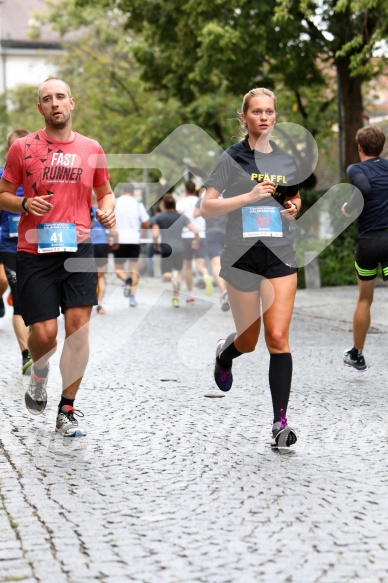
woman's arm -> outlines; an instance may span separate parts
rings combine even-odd
[[[255,203],[272,195],[275,189],[275,184],[270,181],[265,181],[255,185],[253,189],[249,192],[228,198],[219,198],[221,193],[213,187],[207,188],[201,207],[201,213],[204,218],[208,218],[221,215],[226,214],[250,204]]]

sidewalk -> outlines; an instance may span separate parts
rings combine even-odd
[[[155,278],[142,278],[138,291],[138,308],[130,308],[114,278],[109,276],[105,316],[94,316],[91,323],[91,356],[76,406],[85,413],[86,438],[63,440],[53,431],[60,389],[57,353],[52,359],[48,407],[43,416],[31,417],[25,409],[20,356],[12,330],[11,309],[0,322],[1,361],[0,400],[2,415],[0,438],[0,582],[19,581],[30,583],[274,583],[388,582],[386,565],[388,500],[386,494],[388,468],[386,417],[387,401],[387,377],[388,289],[377,288],[365,354],[370,370],[362,375],[342,365],[342,352],[351,345],[352,316],[357,296],[357,287],[298,290],[291,333],[294,366],[293,389],[288,415],[300,438],[294,449],[284,455],[270,448],[271,406],[268,384],[268,355],[261,337],[255,353],[245,355],[234,364],[235,383],[230,393],[219,399],[207,399],[204,394],[217,393],[212,376],[215,341],[233,331],[232,314],[220,312],[217,296],[208,298],[199,290],[196,304],[173,310],[168,286]]]

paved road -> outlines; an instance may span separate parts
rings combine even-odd
[[[377,288],[372,327],[365,353],[371,369],[364,375],[342,366],[342,351],[351,345],[351,320],[357,291],[353,287],[298,292],[291,334],[294,362],[293,392],[288,416],[300,435],[295,449],[285,455],[270,449],[271,407],[268,385],[268,357],[262,338],[256,352],[235,361],[235,386],[225,398],[211,399],[203,396],[215,391],[212,379],[213,352],[216,341],[233,330],[232,318],[200,292],[196,305],[172,309],[169,294],[158,279],[143,279],[138,291],[139,307],[130,309],[120,287],[112,281],[108,288],[107,315],[94,317],[91,324],[91,357],[77,405],[84,412],[88,436],[68,441],[53,433],[59,390],[58,357],[53,358],[49,389],[49,404],[44,416],[32,417],[25,411],[18,349],[12,332],[10,309],[0,323],[1,361],[0,402],[2,413],[0,445],[0,582],[13,581],[52,583],[120,582],[153,583],[291,583],[388,582],[387,569],[388,480],[387,425],[387,336],[388,330],[387,289]]]

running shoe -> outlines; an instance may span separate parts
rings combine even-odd
[[[228,300],[228,296],[226,291],[223,291],[220,297],[220,302],[221,310],[225,312],[226,312],[230,310],[230,305]]]
[[[196,287],[200,289],[205,289],[205,285],[206,286],[204,278],[199,278],[201,279],[198,279],[196,283]]]
[[[79,425],[78,421],[74,416],[84,417],[82,412],[69,405],[63,405],[58,413],[56,424],[56,432],[60,433],[65,437],[74,437],[83,436],[87,434]]]
[[[0,318],[4,317],[5,313],[5,308],[4,301],[2,297],[0,297]]]
[[[130,291],[132,284],[132,279],[129,275],[124,281],[124,296],[126,297],[130,297]]]
[[[214,371],[214,378],[217,385],[219,389],[225,392],[229,391],[231,389],[233,381],[232,369],[230,368],[228,369],[223,367],[219,361],[219,356],[222,351],[225,342],[225,338],[218,341],[216,348],[216,355]]]
[[[343,357],[343,361],[345,365],[353,367],[356,370],[362,372],[366,371],[368,367],[367,366],[363,355],[356,355],[353,351],[353,349],[348,349],[350,350],[345,351]]]
[[[213,281],[212,277],[210,275],[206,275],[204,278],[205,286],[205,293],[207,296],[211,296],[213,293],[214,292]]]
[[[31,369],[33,362],[31,355],[28,353],[29,354],[22,358],[22,374],[25,375],[30,375],[31,373]]]
[[[137,302],[136,301],[135,296],[131,295],[129,299],[129,306],[131,307],[135,307],[137,306]]]
[[[25,401],[26,407],[31,414],[36,415],[43,413],[43,412],[46,407],[47,403],[47,394],[46,389],[48,381],[48,373],[45,379],[37,376],[34,371],[34,367],[32,365],[31,373],[31,377],[25,395]],[[47,366],[49,367],[49,363]]]
[[[277,447],[289,447],[294,444],[295,444],[297,440],[297,436],[295,432],[292,428],[288,426],[287,421],[284,410],[282,408],[280,411],[280,421],[273,424],[272,429],[272,438],[271,445]]]
[[[173,298],[172,299],[172,306],[176,308],[180,308],[179,299],[175,297]]]
[[[195,298],[192,296],[188,296],[186,299],[186,304],[194,304],[195,302]]]
[[[8,296],[7,297],[7,303],[9,306],[13,306],[13,299],[12,292],[9,292]]]

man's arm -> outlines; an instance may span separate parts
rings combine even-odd
[[[363,198],[368,196],[371,191],[371,186],[369,181],[365,174],[361,170],[357,169],[357,165],[351,165],[347,171],[351,184],[357,188],[361,192],[362,196],[361,198],[357,190],[354,191],[349,201],[342,206],[342,212],[346,217],[350,217],[356,208],[363,206]]]
[[[28,212],[37,216],[42,216],[53,208],[53,206],[49,201],[52,195],[48,195],[32,197],[22,197],[16,196],[18,185],[6,180],[2,177],[0,181],[0,209],[16,213]],[[22,202],[25,200],[24,209],[22,206]]]
[[[114,211],[116,200],[109,182],[109,180],[105,185],[100,187],[94,188],[97,200],[98,208],[96,212],[96,217],[100,224],[106,228],[111,229],[116,224],[116,220],[115,216]]]
[[[194,249],[198,249],[200,245],[200,237],[199,232],[197,228],[193,223],[189,223],[188,225],[187,223],[187,228],[190,230],[195,234],[195,238],[193,242],[192,241],[192,246]]]

